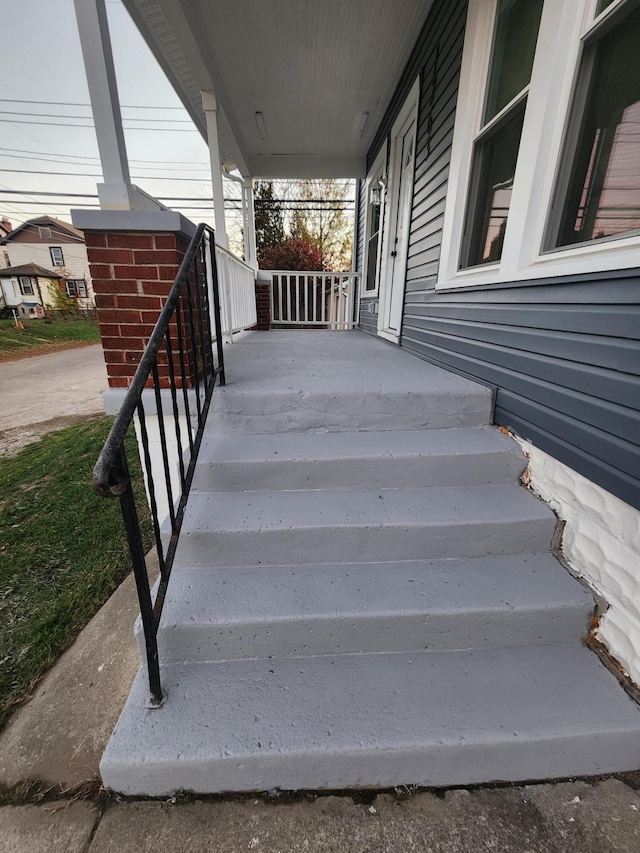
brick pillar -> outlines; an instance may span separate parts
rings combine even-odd
[[[271,305],[270,284],[266,282],[257,281],[255,286],[256,296],[257,322],[253,329],[258,330],[270,330],[271,326]]]
[[[129,386],[189,244],[182,235],[173,233],[107,232],[85,230],[85,237],[109,384],[111,388],[125,388]],[[193,359],[187,345],[187,368],[188,380],[192,379],[194,371]],[[186,344],[191,341],[185,318],[182,326]],[[168,370],[165,363],[160,365],[160,376],[166,378]],[[174,357],[174,367],[179,371],[177,353]],[[172,336],[177,348],[174,322]]]

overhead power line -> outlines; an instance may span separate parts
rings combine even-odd
[[[67,123],[20,120],[0,118],[0,122],[20,125],[24,124],[29,125],[82,128],[93,129],[94,127],[93,123],[88,125]],[[125,130],[149,131],[158,132],[191,132],[198,133],[197,128],[158,128],[146,127],[142,128],[136,127],[124,127]],[[128,119],[132,121],[137,119]]]
[[[51,118],[78,119],[82,120],[93,121],[93,116],[75,115],[68,115],[56,113],[42,113],[26,112],[10,110],[0,110],[0,115],[12,115]],[[132,118],[123,117],[124,121],[154,122],[157,123],[177,123],[194,124],[190,119],[185,119],[149,118],[138,117]]]
[[[4,98],[0,98],[0,102],[9,103],[48,104],[56,106],[90,107],[91,103],[69,102],[45,101],[21,99]],[[177,106],[161,106],[139,105],[121,105],[121,108],[132,109],[174,110],[183,110],[185,107]]]

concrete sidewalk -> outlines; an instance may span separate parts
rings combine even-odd
[[[67,851],[71,853],[144,853],[157,850],[232,853],[241,851],[327,853],[409,853],[413,851],[535,853],[636,853],[640,848],[640,774],[620,778],[429,793],[404,790],[368,795],[227,798],[121,802],[116,798],[91,798],[99,784],[98,763],[138,667],[138,655],[131,631],[138,606],[131,577],[117,591],[38,686],[31,700],[17,710],[0,739],[0,792],[6,805],[0,806],[0,853]],[[49,798],[37,804],[11,804],[29,802],[29,793],[52,789]]]

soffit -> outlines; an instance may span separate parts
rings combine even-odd
[[[213,88],[223,113],[220,131],[222,154],[227,163],[242,164],[254,174],[277,171],[280,162],[285,173],[295,159],[310,163],[306,173],[321,172],[329,162],[347,172],[350,162],[361,164],[392,96],[431,5],[431,0],[216,0],[124,0],[128,9],[205,138],[206,134],[198,90]],[[254,113],[262,112],[268,137],[262,140]],[[369,115],[364,131],[360,133],[363,112]]]

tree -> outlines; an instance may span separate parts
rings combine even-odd
[[[254,188],[255,222],[256,245],[258,259],[262,267],[262,255],[264,250],[280,244],[285,238],[285,233],[282,207],[274,192],[274,185],[272,181],[257,181]]]
[[[290,236],[276,245],[263,249],[260,258],[260,268],[267,270],[318,271],[323,270],[321,253],[316,243],[312,240],[296,236]]]
[[[289,186],[289,192],[296,195],[301,203],[294,211],[291,218],[290,229],[292,235],[316,244],[322,259],[322,270],[346,271],[350,269],[353,245],[353,217],[345,214],[346,202],[350,201],[353,191],[353,182],[348,180],[332,179],[306,179]]]

